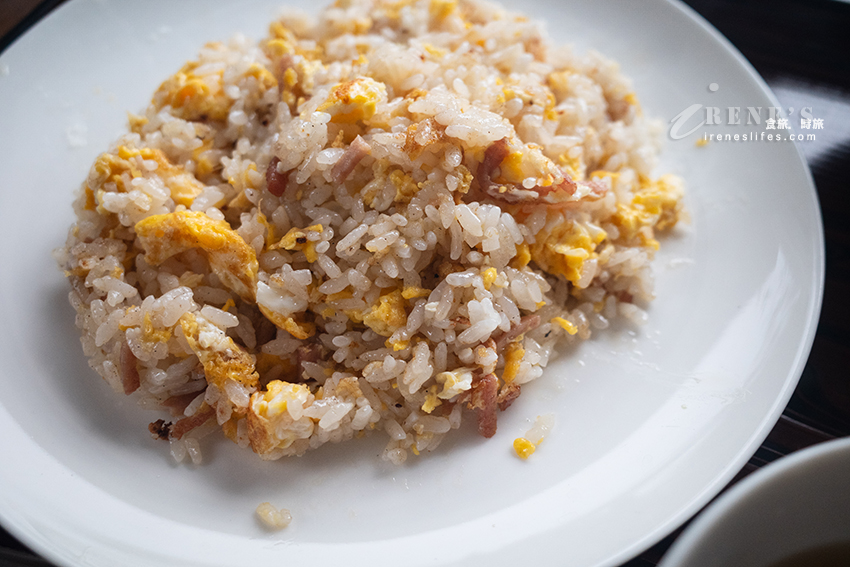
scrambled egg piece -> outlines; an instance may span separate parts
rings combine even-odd
[[[339,399],[351,402],[355,402],[359,398],[363,396],[363,393],[359,385],[359,382],[357,378],[352,376],[348,376],[341,379],[333,389],[332,394]]]
[[[323,54],[323,44],[309,41],[305,42],[300,42],[298,36],[281,21],[275,21],[270,24],[269,29],[269,33],[271,38],[267,43],[267,48],[266,52],[271,56],[275,55],[279,56],[284,55],[298,55],[308,59],[320,59]]]
[[[263,282],[257,282],[257,304],[262,314],[278,327],[287,331],[295,338],[304,340],[314,335],[316,331],[315,323],[299,321],[295,317],[298,311],[303,311],[304,306],[299,307],[292,296],[285,293],[282,294]]]
[[[505,364],[502,376],[502,380],[507,384],[513,382],[516,378],[519,372],[522,359],[525,354],[525,350],[520,342],[513,342],[506,345],[504,357],[505,359]]]
[[[536,450],[536,445],[530,441],[521,437],[514,440],[513,445],[514,449],[516,453],[520,458],[524,460],[531,456]]]
[[[552,186],[556,178],[561,178],[562,176],[554,162],[544,155],[539,147],[531,144],[524,146],[518,145],[518,141],[511,144],[512,150],[506,157],[499,166],[499,175],[493,179],[499,183],[513,184],[523,188],[523,181],[532,177],[535,181],[535,186],[544,187]]]
[[[428,297],[432,290],[424,288],[419,287],[407,286],[402,291],[402,295],[404,299],[411,299],[424,297]]]
[[[525,460],[533,454],[549,432],[554,427],[554,416],[550,414],[538,416],[532,428],[527,431],[523,437],[516,438],[513,443],[514,450],[521,459]]]
[[[390,181],[392,182],[396,190],[396,195],[393,201],[400,203],[409,203],[412,198],[419,190],[419,185],[414,181],[412,177],[404,173],[403,171],[396,169],[389,176]]]
[[[559,326],[565,330],[569,335],[574,335],[579,331],[575,324],[568,320],[561,317],[556,317],[551,319],[551,323],[555,324]]]
[[[153,98],[153,102],[157,108],[171,106],[175,115],[186,120],[194,121],[210,119],[220,121],[226,120],[233,102],[224,92],[222,84],[222,72],[210,75],[198,76],[194,72],[199,66],[199,62],[190,62],[162,83]]]
[[[296,440],[309,438],[314,429],[314,422],[301,413],[305,407],[311,406],[315,398],[307,386],[275,380],[269,383],[265,392],[256,392],[251,397],[247,416],[248,434],[253,450],[263,458],[270,457],[272,452],[278,449],[288,449]]]
[[[536,242],[529,247],[531,257],[536,264],[549,273],[562,275],[575,285],[581,277],[584,263],[588,259],[597,257],[595,250],[597,245],[603,241],[607,235],[602,229],[594,227],[592,233],[589,225],[573,221],[566,222],[545,227],[536,236]]]
[[[184,210],[145,218],[134,226],[139,243],[145,251],[145,260],[152,265],[157,265],[174,255],[192,248],[198,248],[205,252],[212,270],[226,286],[244,298],[253,301],[257,284],[258,263],[254,249],[249,245],[224,221],[215,220],[203,213]]]
[[[426,401],[421,405],[421,410],[429,414],[437,407],[443,403],[439,398],[438,394],[439,386],[435,384],[428,388],[426,392]]]
[[[259,377],[255,369],[254,358],[238,345],[220,329],[202,317],[191,313],[185,313],[179,320],[180,326],[192,351],[196,354],[203,365],[207,382],[215,385],[224,391],[224,381],[231,379],[253,389],[258,385]]]
[[[378,104],[387,100],[387,94],[385,85],[367,77],[360,77],[353,80],[340,83],[333,88],[328,98],[317,110],[328,113],[332,116],[331,121],[337,123],[353,123],[362,122],[367,123],[375,115]]]
[[[256,394],[257,398],[256,403],[251,403],[260,414],[267,418],[272,419],[283,412],[288,410],[290,402],[299,404],[302,408],[312,402],[313,396],[308,387],[302,384],[295,384],[276,380],[269,383],[266,392]]]
[[[510,266],[516,269],[521,269],[528,265],[532,258],[529,245],[524,242],[523,243],[516,245],[516,256],[511,261]]]
[[[556,71],[548,75],[546,79],[547,84],[559,101],[569,97],[573,91],[573,87],[571,84],[571,77],[578,74],[573,71],[568,69],[566,70]]]
[[[681,182],[678,178],[672,175],[666,175],[653,182],[642,178],[639,188],[634,193],[631,203],[627,205],[622,203],[617,203],[617,210],[611,220],[620,230],[622,239],[628,241],[638,238],[642,244],[658,249],[658,241],[654,239],[653,229],[664,230],[671,228],[678,222],[682,207],[681,200],[683,193]]]
[[[290,229],[276,244],[269,246],[269,250],[274,250],[282,248],[286,250],[298,250],[303,252],[308,262],[312,263],[316,261],[318,257],[313,241],[308,239],[308,233],[312,232],[321,233],[323,229],[322,224],[316,224],[303,229],[295,228]]]
[[[223,71],[205,75],[197,75],[195,71],[200,67],[199,62],[189,62],[175,74],[162,83],[154,95],[152,102],[158,109],[167,106],[171,106],[175,115],[185,120],[194,121],[204,121],[209,120],[226,121],[234,101],[224,93]],[[277,86],[277,79],[262,65],[254,63],[244,73],[244,77],[252,77],[257,80],[259,94]],[[211,44],[206,47],[216,47],[216,44]]]
[[[363,322],[379,335],[389,337],[399,328],[407,324],[406,302],[400,290],[396,289],[391,292],[380,297],[378,303],[374,305],[365,312],[363,318]]]
[[[401,340],[395,341],[388,339],[385,343],[386,348],[392,348],[394,352],[402,351],[410,346],[410,340]]]
[[[482,271],[481,274],[483,281],[485,289],[489,290],[498,277],[498,272],[495,268],[491,267]]]
[[[138,160],[131,159],[136,157],[146,160],[156,161],[157,165],[156,173],[163,181],[170,191],[172,199],[178,204],[190,207],[195,197],[203,191],[204,185],[182,167],[171,163],[162,151],[157,149],[145,148],[138,149],[119,146],[117,154],[103,153],[97,158],[88,181],[89,186],[100,187],[103,183],[114,182],[119,193],[130,191],[125,185],[123,176],[126,172],[133,178],[143,177],[145,172],[138,167]],[[87,189],[87,199],[90,191],[100,214],[109,214],[101,205],[103,201],[104,189],[98,188],[95,194],[92,189]]]
[[[429,15],[438,21],[442,20],[457,11],[458,5],[458,0],[431,0],[429,4]]]
[[[574,180],[583,180],[586,178],[587,168],[581,154],[572,157],[567,153],[563,153],[558,156],[558,161],[568,175]]]
[[[143,319],[142,330],[142,339],[148,342],[160,342],[165,343],[171,338],[172,334],[171,329],[158,329],[154,326],[150,312],[146,312]],[[129,309],[138,309],[138,307],[133,307]]]
[[[438,384],[442,386],[442,390],[436,395],[442,399],[450,399],[463,392],[470,390],[472,386],[472,369],[463,367],[450,371],[438,373],[435,378]]]

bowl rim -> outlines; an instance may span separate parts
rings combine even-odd
[[[821,470],[837,460],[850,455],[850,436],[821,442],[781,458],[756,471],[742,480],[707,506],[686,529],[664,556],[658,567],[689,567],[693,554],[714,537],[713,532],[715,527],[737,514],[752,500],[772,491],[799,474],[803,470]]]

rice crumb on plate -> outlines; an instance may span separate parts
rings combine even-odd
[[[582,340],[618,319],[640,325],[653,294],[650,262],[659,246],[657,234],[674,226],[682,213],[682,181],[671,175],[653,177],[661,126],[644,116],[630,83],[613,62],[594,52],[579,56],[566,47],[552,48],[537,22],[476,0],[340,0],[314,16],[291,12],[271,24],[268,37],[256,43],[241,36],[205,45],[196,58],[163,82],[142,114],[130,116],[129,131],[97,158],[73,205],[77,218],[57,259],[69,280],[84,352],[93,367],[117,393],[136,396],[142,406],[171,414],[150,424],[152,436],[169,441],[176,459],[201,463],[199,438],[216,430],[268,461],[381,430],[388,438],[381,458],[396,464],[433,449],[468,416],[483,437],[495,435],[498,416],[520,395],[524,385],[540,377],[557,343]]]
[[[265,526],[271,529],[277,530],[285,528],[291,523],[292,519],[290,511],[284,508],[277,508],[269,502],[264,502],[256,507],[256,513],[258,517]]]
[[[537,415],[534,425],[527,431],[523,437],[516,438],[513,443],[513,447],[517,456],[523,460],[527,460],[536,450],[554,426],[555,418],[554,414]]]

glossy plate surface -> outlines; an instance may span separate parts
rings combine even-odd
[[[166,445],[152,441],[145,425],[156,417],[117,395],[89,369],[81,352],[65,283],[49,252],[62,244],[73,217],[69,202],[96,156],[126,128],[126,110],[140,111],[158,85],[210,40],[225,40],[238,31],[259,39],[279,7],[277,2],[71,0],[0,55],[0,162],[3,172],[0,271],[0,432],[0,521],[19,538],[61,566],[258,565],[271,560],[290,564],[451,565],[617,565],[646,548],[691,516],[728,482],[767,434],[792,393],[809,351],[820,306],[823,275],[822,229],[814,190],[807,168],[791,141],[694,144],[704,134],[765,132],[765,125],[705,125],[683,140],[667,139],[660,171],[684,176],[692,221],[664,239],[656,261],[656,299],[647,326],[606,330],[558,359],[500,420],[498,435],[486,442],[467,429],[444,442],[436,453],[393,467],[379,460],[380,436],[322,448],[302,458],[264,463],[229,442],[205,442],[203,467],[173,465]],[[533,1],[526,10],[535,18],[545,18],[554,41],[598,50],[615,59],[633,80],[644,110],[666,123],[693,104],[725,108],[763,108],[762,121],[775,100],[747,63],[720,36],[682,5],[666,1]],[[557,427],[527,463],[514,457],[510,443],[541,413],[555,413]],[[252,511],[265,500],[293,511],[291,527],[275,534],[262,529]],[[702,108],[681,132],[695,126],[705,115]]]

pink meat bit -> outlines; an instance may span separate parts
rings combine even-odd
[[[513,383],[507,383],[509,384],[504,384],[497,398],[497,404],[501,412],[504,411],[521,395],[521,385]]]
[[[496,433],[497,425],[497,414],[498,378],[493,374],[488,374],[477,381],[473,387],[471,398],[469,404],[477,412],[478,433],[485,438],[490,438]]]
[[[352,142],[331,170],[331,175],[334,183],[339,184],[345,181],[360,161],[371,152],[371,146],[367,143],[358,135]]]
[[[168,398],[162,402],[162,406],[169,408],[174,416],[183,415],[188,405],[199,395],[199,391],[190,393],[173,396]]]
[[[492,178],[493,171],[498,168],[510,152],[506,137],[488,146],[484,153],[482,161],[477,170],[477,178],[482,190],[487,191],[487,186],[493,185]]]
[[[195,415],[183,418],[175,422],[170,428],[170,436],[179,440],[185,435],[194,429],[202,425],[215,416],[215,409],[204,403]]]
[[[521,317],[520,322],[513,326],[506,332],[495,339],[497,350],[500,351],[511,342],[520,336],[538,327],[541,323],[540,315],[535,314]]]
[[[273,157],[266,170],[266,181],[269,192],[278,197],[282,196],[286,190],[289,176],[288,172],[281,172],[278,170],[279,158]]]
[[[125,395],[130,395],[140,387],[140,378],[137,365],[137,359],[130,348],[127,342],[123,342],[120,353],[120,363],[122,384]]]
[[[583,199],[597,199],[605,195],[608,187],[596,181],[584,181],[578,182],[572,179],[563,169],[558,167],[562,180],[549,186],[537,186],[527,189],[512,183],[497,183],[493,181],[493,173],[501,164],[510,153],[507,138],[503,138],[488,146],[484,153],[483,159],[477,170],[477,180],[481,191],[494,200],[510,204],[525,205],[542,205],[560,209],[576,207]],[[587,189],[587,195],[578,200],[572,199],[580,185]]]

